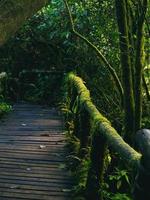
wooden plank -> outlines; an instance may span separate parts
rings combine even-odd
[[[23,125],[24,127],[24,122],[26,122],[25,126],[26,125],[27,126],[31,125],[29,126],[33,125],[32,126],[38,125],[43,126],[60,126],[60,128],[63,124],[62,125],[62,120],[60,119],[41,119],[43,120],[39,119],[33,120],[32,121],[27,118],[28,119],[18,119],[16,122],[16,119],[9,120],[5,121],[1,121],[0,124],[1,125],[6,126],[7,124],[7,127],[9,122],[9,125],[13,126],[20,125],[20,126]]]
[[[58,136],[60,137],[54,136],[45,137],[47,136],[42,136],[38,137],[40,136],[35,137],[31,136],[15,136],[9,135],[9,137],[7,136],[1,136],[0,134],[0,141],[6,140],[7,142],[7,140],[10,141],[14,140],[17,141],[33,141],[37,142],[35,141],[46,142],[65,142],[65,140],[64,136]]]
[[[9,126],[1,126],[1,131],[6,130],[12,130],[13,127],[13,130],[18,131],[40,131],[38,130],[43,131],[47,131],[45,130],[49,131],[47,130],[59,129],[62,127],[60,126],[61,127],[57,126],[33,126],[35,127],[31,126],[25,126],[27,127],[19,126],[13,126],[15,127]]]
[[[2,191],[4,192],[0,192],[0,196],[3,197],[11,198],[14,197],[12,198],[17,199],[21,200],[19,199],[34,200],[60,200],[58,199],[63,200],[70,200],[70,197],[64,196],[66,195],[58,196],[59,195],[55,196],[39,195],[32,194],[31,191],[29,194],[19,193],[15,193],[8,191],[10,192],[6,191]]]
[[[48,164],[50,165],[52,163],[57,163],[55,164],[62,162],[63,160],[63,158],[58,159],[60,158],[50,157],[48,158],[46,157],[42,159],[40,158],[26,157],[18,156],[14,155],[13,157],[8,155],[9,156],[4,155],[6,156],[1,155],[0,160],[1,161],[5,162],[4,161],[9,159],[16,162],[22,162],[31,163],[44,164]]]
[[[27,141],[19,140],[21,141],[13,140],[12,138],[12,140],[8,138],[9,139],[6,139],[0,140],[0,143],[3,143],[7,145],[8,144],[17,144],[15,145],[19,144],[23,144],[27,145],[28,144],[37,145],[41,145],[41,144],[49,146],[49,145],[53,145],[58,146],[56,145],[64,146],[65,144],[65,140],[63,141],[33,141],[35,140],[31,141]]]
[[[14,180],[19,181],[17,180],[32,181],[40,182],[40,184],[47,183],[47,184],[52,183],[50,184],[57,183],[61,184],[61,183],[66,185],[66,189],[68,184],[69,186],[72,182],[71,180],[67,179],[65,179],[65,180],[60,177],[60,179],[54,178],[44,178],[34,177],[24,176],[26,177],[20,176],[15,176],[12,174],[8,174],[10,175],[0,175],[0,179]]]
[[[41,155],[37,154],[31,154],[17,153],[8,152],[1,154],[0,158],[1,157],[2,158],[12,158],[13,155],[13,158],[19,159],[21,158],[22,160],[22,157],[25,161],[26,159],[31,160],[36,160],[37,162],[39,161],[54,162],[52,161],[59,162],[63,162],[64,160],[63,155],[65,154],[60,154],[56,153],[51,155],[47,154],[41,154],[43,155],[39,154]]]
[[[56,169],[58,166],[58,168],[62,165],[64,164],[61,162],[53,162],[55,161],[51,162],[47,162],[49,163],[43,162],[37,162],[35,159],[35,162],[31,160],[25,160],[10,158],[12,159],[8,158],[1,158],[0,161],[0,165],[3,164],[11,164],[9,165],[13,164],[22,165],[36,167],[36,166],[45,168],[46,166],[47,168],[52,166],[54,167],[55,165]]]
[[[30,187],[30,186],[39,187],[45,187],[43,188],[47,187],[50,189],[48,190],[53,190],[55,187],[57,191],[57,188],[63,189],[66,188],[70,189],[72,188],[72,184],[71,183],[61,182],[56,181],[54,182],[43,182],[34,180],[20,179],[15,179],[14,177],[14,179],[10,177],[9,179],[6,177],[1,177],[1,183],[8,183],[14,185],[26,185]]]
[[[72,184],[69,183],[69,184],[64,183],[60,182],[46,182],[32,181],[17,179],[19,180],[15,179],[11,179],[3,178],[1,180],[1,184],[7,184],[16,185],[23,186],[21,185],[28,187],[41,188],[42,191],[42,189],[44,190],[45,188],[45,191],[48,187],[48,190],[53,190],[57,191],[58,189],[62,189],[60,190],[67,188],[65,189],[70,189],[68,190],[72,189]]]
[[[13,153],[29,154],[32,155],[36,154],[41,155],[50,155],[48,154],[55,155],[60,154],[65,156],[66,155],[62,153],[65,153],[65,150],[58,148],[60,147],[55,148],[51,148],[51,152],[50,152],[47,150],[42,149],[38,148],[32,148],[34,147],[28,148],[28,149],[21,146],[20,145],[20,149],[17,145],[17,148],[16,146],[12,146],[11,148],[11,146],[7,147],[8,146],[3,146],[3,148],[0,144],[0,153],[1,155],[6,152],[8,153],[12,153],[13,150]]]
[[[26,170],[25,172],[15,171],[17,172],[13,171],[13,176],[20,178],[21,177],[26,178],[24,177],[29,178],[35,178],[42,181],[49,181],[50,178],[50,182],[51,181],[55,179],[55,181],[58,180],[66,182],[64,181],[66,181],[70,183],[71,182],[70,177],[65,175],[62,173],[57,174],[51,173],[46,173],[48,174],[42,173],[42,171],[39,172],[41,173],[33,173],[31,169],[31,171]],[[10,170],[6,170],[8,171],[4,171],[0,172],[0,176],[4,176],[8,177],[8,178],[12,176],[12,171]]]
[[[3,182],[4,183],[0,183],[0,188],[5,188],[9,189],[10,187],[10,190],[14,191],[16,189],[20,189],[31,190],[31,192],[34,191],[39,191],[43,193],[44,195],[46,190],[46,192],[49,196],[49,191],[52,192],[54,192],[63,193],[65,189],[64,187],[52,187],[40,185],[36,185],[20,184]],[[66,191],[70,192],[69,189]]]
[[[52,152],[62,152],[66,151],[65,148],[60,148],[60,145],[50,145],[50,143],[47,147],[46,145],[45,148],[40,148],[40,146],[38,145],[29,145],[31,144],[22,145],[18,144],[17,146],[12,144],[7,144],[7,145],[4,143],[0,145],[0,150],[1,152],[9,150],[13,151],[12,150],[16,151],[14,150],[23,151],[27,151],[28,153],[32,152],[30,153],[35,152],[35,153],[38,152],[46,152],[50,150]]]
[[[31,135],[36,135],[38,136],[42,134],[48,134],[52,135],[50,134],[54,135],[52,134],[59,135],[64,135],[65,133],[60,130],[52,129],[54,130],[50,130],[44,131],[45,130],[41,131],[40,130],[32,131],[28,131],[30,130],[26,131],[25,130],[23,131],[9,130],[2,130],[0,131],[0,135],[19,135],[21,134],[22,136],[26,135],[24,136],[28,135],[30,136]]]
[[[18,172],[21,173],[25,173],[40,174],[49,175],[47,176],[51,175],[55,175],[57,178],[59,174],[61,177],[63,173],[62,174],[63,170],[59,168],[50,167],[52,168],[46,168],[38,167],[40,168],[36,167],[37,168],[33,167],[25,167],[14,165],[10,165],[12,166],[8,165],[4,164],[5,165],[1,165],[0,169],[2,172],[15,173],[13,172],[18,173]],[[65,174],[65,178],[66,177],[70,178],[70,174]]]
[[[19,192],[30,191],[30,193],[48,195],[54,195],[52,196],[60,195],[58,196],[63,195],[69,195],[67,194],[71,192],[70,191],[68,188],[65,193],[64,190],[65,192],[65,188],[53,187],[55,188],[49,188],[48,186],[44,186],[44,188],[41,184],[41,186],[28,185],[22,184],[22,185],[7,183],[0,183],[0,188],[2,188],[6,190],[7,189],[13,192]]]

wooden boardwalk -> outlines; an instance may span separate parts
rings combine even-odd
[[[55,109],[50,109],[38,105],[22,104],[15,104],[13,112],[0,122],[0,200],[20,200],[24,199],[29,200],[71,200],[70,191],[72,182],[69,174],[65,168],[64,163],[66,154],[65,145],[65,136],[63,133],[63,126],[61,117]]]

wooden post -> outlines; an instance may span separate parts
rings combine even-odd
[[[79,137],[79,109],[78,105],[75,112],[74,109],[75,101],[77,100],[77,96],[78,96],[77,92],[74,87],[71,87],[73,86],[69,84],[67,85],[68,89],[68,92],[69,102],[66,103],[68,103],[68,107],[70,111],[71,115],[72,116],[68,115],[71,116],[67,119],[66,120],[70,122],[71,121],[73,120],[74,127],[73,130],[73,135],[75,135],[78,139]]]
[[[7,80],[8,78],[6,72],[2,72],[1,74],[0,72],[0,94],[2,94],[5,99],[7,95]]]
[[[4,81],[4,93],[3,91],[4,95],[4,98],[7,99],[8,95],[8,78],[7,73]]]
[[[79,140],[80,138],[80,109],[78,105],[76,112],[74,114],[74,129],[73,133]]]
[[[103,200],[102,191],[103,178],[104,168],[104,161],[106,150],[106,140],[101,136],[99,132],[95,133],[94,133],[92,142],[91,153],[91,162],[88,174],[86,188],[86,200]]]
[[[69,94],[68,92],[70,99],[70,109],[73,113],[73,109],[77,96],[78,96],[77,92],[74,87],[70,87],[72,88],[69,88]]]
[[[89,114],[86,110],[84,105],[82,105],[82,108],[80,110],[80,132],[79,130],[80,134],[80,156],[83,158],[87,153],[87,148],[89,143],[90,127],[90,118]]]
[[[139,163],[137,175],[135,179],[134,197],[134,200],[150,200],[150,130],[148,129],[141,129],[143,130],[139,130],[136,135],[136,142],[140,152],[141,152],[142,156],[140,163]]]
[[[73,118],[74,128],[73,133],[79,140],[80,138],[79,128],[80,126],[80,116],[79,118],[80,114],[80,108],[78,100],[78,94],[75,88],[73,86],[71,89],[71,94],[70,99],[71,97],[70,105],[70,109],[73,114]]]

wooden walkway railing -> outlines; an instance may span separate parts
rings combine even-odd
[[[107,145],[113,150],[119,154],[121,158],[130,164],[133,169],[134,173],[136,167],[137,174],[133,188],[134,188],[134,196],[133,194],[135,200],[150,200],[150,193],[149,189],[150,177],[150,131],[146,129],[142,130],[138,132],[136,138],[141,154],[136,151],[126,143],[113,127],[111,125],[109,121],[100,113],[92,102],[90,97],[90,93],[84,84],[81,78],[70,72],[66,77],[65,82],[65,102],[70,111],[68,112],[72,112],[76,104],[75,121],[75,130],[79,130],[75,134],[80,140],[80,149],[86,148],[89,144],[88,140],[89,136],[92,138],[91,151],[91,157],[90,155],[91,163],[87,177],[86,190],[86,200],[101,200],[103,199],[101,190],[103,181],[104,163],[105,152]]]

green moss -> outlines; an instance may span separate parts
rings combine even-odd
[[[129,164],[136,165],[139,161],[142,155],[137,152],[125,142],[122,138],[112,126],[108,119],[107,119],[98,111],[96,107],[93,103],[91,99],[89,90],[86,87],[82,79],[74,74],[75,73],[69,73],[66,78],[66,89],[68,84],[69,87],[74,87],[79,97],[79,101],[80,107],[84,107],[89,114],[90,118],[91,122],[92,120],[93,128],[98,127],[99,132],[91,131],[95,134],[101,134],[105,137],[107,141],[109,146],[111,146],[112,149],[119,153],[122,158],[129,162]]]
[[[12,109],[12,107],[6,103],[2,102],[0,102],[0,118],[5,114],[11,111]]]

